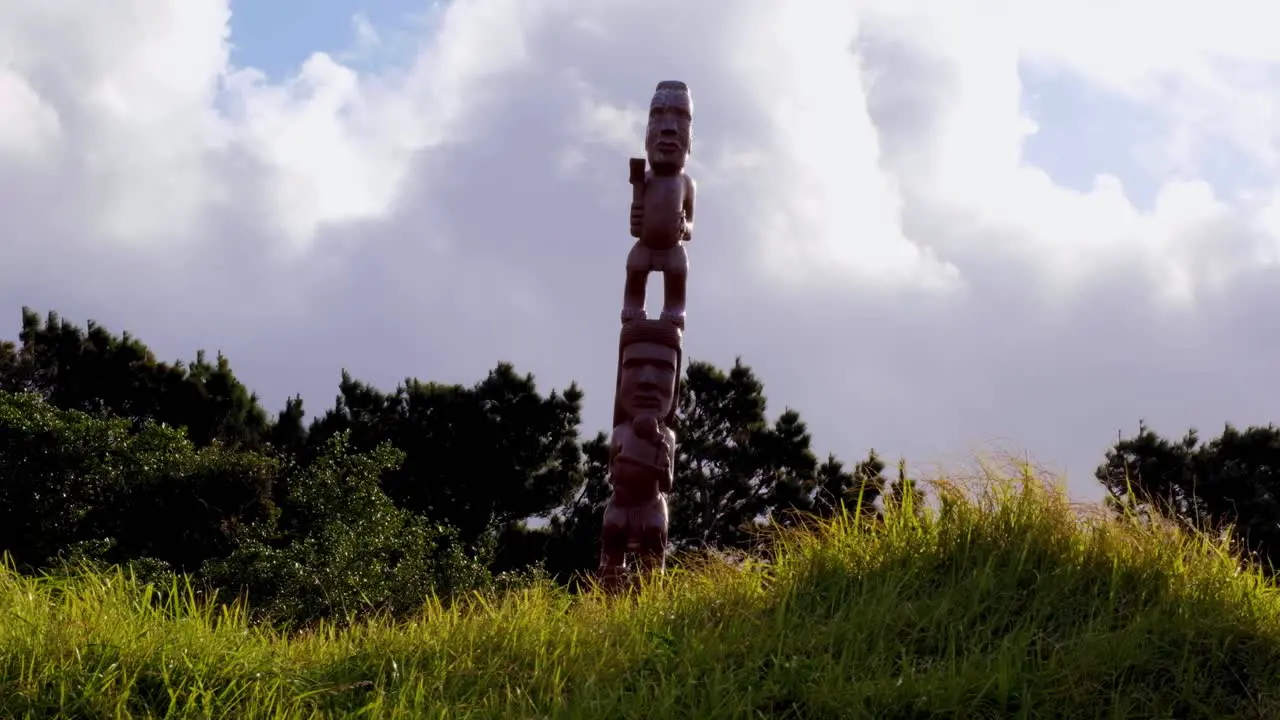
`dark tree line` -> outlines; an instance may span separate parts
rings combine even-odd
[[[184,572],[227,594],[247,593],[269,615],[298,621],[370,606],[410,608],[423,597],[522,581],[533,568],[564,581],[596,564],[601,505],[607,496],[607,437],[581,435],[582,392],[575,386],[543,394],[531,377],[502,362],[472,386],[408,380],[385,392],[342,373],[334,405],[311,422],[299,397],[272,415],[236,377],[226,357],[163,363],[139,339],[26,311],[17,342],[0,342],[0,548],[22,571],[48,571],[69,562],[125,565],[152,576]],[[682,425],[670,533],[676,549],[747,549],[769,523],[786,525],[860,505],[874,519],[879,506],[922,494],[900,462],[892,482],[876,452],[849,467],[833,456],[816,458],[801,415],[789,408],[770,420],[762,381],[741,361],[727,370],[694,360],[687,366],[679,400]],[[1181,519],[1193,530],[1234,528],[1241,553],[1269,569],[1280,563],[1280,428],[1225,428],[1220,436],[1203,443],[1195,431],[1170,441],[1141,423],[1136,435],[1118,440],[1096,472],[1118,511],[1156,513]]]
[[[1192,530],[1215,533],[1231,528],[1239,551],[1272,575],[1280,565],[1280,429],[1273,425],[1240,430],[1227,424],[1219,436],[1204,443],[1194,428],[1177,440],[1163,438],[1141,422],[1135,435],[1119,440],[1106,454],[1106,462],[1097,469],[1096,476],[1109,491],[1112,505],[1120,512],[1153,513],[1179,520]]]
[[[581,438],[581,391],[575,386],[543,394],[532,377],[503,362],[472,386],[406,380],[389,392],[342,374],[334,406],[309,423],[300,397],[272,416],[235,376],[227,359],[162,362],[139,340],[91,323],[83,330],[51,313],[45,319],[25,308],[18,342],[0,344],[0,547],[23,570],[39,571],[70,561],[123,564],[148,573],[190,573],[229,593],[245,592],[280,618],[302,619],[344,612],[363,603],[407,608],[431,590],[442,595],[515,579],[537,567],[563,581],[595,565],[601,506],[607,494],[605,435]],[[766,522],[790,523],[803,514],[831,515],[844,502],[872,507],[885,486],[884,465],[874,453],[848,470],[833,456],[819,462],[800,414],[790,409],[769,421],[763,383],[741,362],[726,372],[706,363],[691,362],[679,400],[684,421],[670,535],[677,548],[746,548]]]

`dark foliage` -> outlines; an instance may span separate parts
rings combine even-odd
[[[118,337],[91,321],[85,331],[51,313],[44,320],[25,308],[19,342],[0,343],[0,548],[27,571],[46,571],[74,563],[122,564],[156,577],[185,572],[226,597],[247,594],[265,617],[291,623],[371,609],[405,611],[433,594],[439,597],[524,580],[523,571],[540,569],[565,582],[595,567],[602,507],[608,496],[608,435],[580,439],[582,392],[575,386],[541,395],[532,377],[503,362],[473,386],[451,385],[408,379],[387,393],[343,373],[334,406],[310,423],[300,397],[291,398],[273,419],[236,378],[227,359],[164,363],[128,333]],[[768,523],[790,524],[859,504],[871,515],[886,487],[884,463],[873,453],[849,471],[833,456],[818,462],[805,424],[793,409],[768,420],[763,385],[741,361],[727,372],[692,361],[679,398],[682,427],[670,533],[676,548],[747,547]]]
[[[81,412],[56,409],[32,393],[0,393],[0,545],[22,568],[47,569],[64,557],[95,558],[119,563],[148,556],[181,571],[195,571],[204,561],[230,553],[249,527],[272,522],[277,512],[272,500],[272,482],[279,470],[274,460],[250,453],[230,451],[218,445],[197,449],[180,430],[149,423],[135,429],[126,419],[99,419]]]
[[[1192,529],[1216,532],[1232,526],[1242,550],[1268,570],[1280,567],[1280,429],[1272,425],[1239,430],[1228,424],[1220,436],[1204,444],[1194,428],[1175,441],[1161,437],[1141,422],[1136,435],[1119,440],[1106,454],[1106,461],[1094,474],[1110,492],[1113,506],[1119,511],[1153,512],[1181,520]]]
[[[531,517],[546,517],[565,503],[582,481],[578,430],[582,393],[573,385],[563,393],[539,396],[532,375],[519,376],[509,364],[501,364],[472,388],[408,380],[391,393],[384,393],[343,374],[336,406],[311,426],[309,445],[313,449],[337,433],[349,432],[353,447],[366,451],[386,442],[404,452],[404,464],[385,473],[382,485],[398,506],[454,527],[468,545],[483,541],[501,528]]]
[[[260,448],[270,423],[257,398],[237,380],[226,357],[219,354],[215,363],[208,362],[203,352],[190,364],[159,362],[147,346],[127,333],[117,337],[90,320],[85,331],[51,313],[44,322],[31,309],[24,308],[19,343],[0,344],[0,391],[38,393],[56,407],[125,418],[137,422],[150,420],[185,429],[188,436],[199,448],[218,441],[233,447]]]

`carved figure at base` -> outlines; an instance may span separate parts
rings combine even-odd
[[[625,559],[628,552],[636,554],[642,571],[664,570],[668,532],[668,515],[665,495],[672,491],[677,438],[673,429],[681,359],[682,332],[675,324],[661,320],[640,319],[624,324],[620,336],[619,367],[610,453],[609,478],[612,492],[604,511],[599,576],[608,591],[617,589],[626,570]]]
[[[627,258],[622,319],[623,323],[646,318],[645,299],[648,274],[655,271],[663,272],[664,302],[661,318],[683,329],[685,324],[688,259],[684,243],[692,240],[696,183],[685,171],[686,160],[691,151],[693,107],[688,85],[678,81],[663,81],[658,84],[651,102],[645,138],[645,146],[649,168],[646,172],[644,159],[632,158],[630,180],[633,187],[633,200],[630,213],[630,234],[637,239]]]

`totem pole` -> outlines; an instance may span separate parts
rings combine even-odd
[[[630,234],[637,239],[627,258],[609,471],[612,492],[604,512],[599,574],[606,589],[616,589],[626,570],[626,553],[636,553],[642,570],[664,570],[668,523],[666,496],[672,490],[677,440],[674,430],[681,370],[688,262],[684,243],[691,239],[694,208],[695,182],[683,170],[691,148],[692,100],[686,83],[665,80],[658,84],[651,102],[645,140],[647,159],[633,158],[630,162],[630,179],[633,189],[630,217]],[[659,319],[648,319],[644,303],[649,272],[663,272],[664,302]]]

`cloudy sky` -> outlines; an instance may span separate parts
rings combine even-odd
[[[994,448],[1021,452],[1066,475],[1081,500],[1099,496],[1091,472],[1119,431],[1132,432],[1141,416],[1167,434],[1280,419],[1275,359],[1280,347],[1280,161],[1276,131],[1280,49],[1262,2],[1175,3],[1024,0],[453,0],[314,0],[294,3],[239,0],[0,0],[0,337],[15,337],[22,304],[135,333],[168,359],[221,350],[273,411],[298,392],[315,412],[331,404],[341,368],[388,389],[403,377],[473,383],[500,359],[534,373],[545,390],[578,381],[587,393],[587,430],[607,424],[627,234],[627,157],[640,153],[644,109],[657,80],[683,79],[694,89],[696,139],[690,169],[699,182],[697,233],[692,246],[687,354],[725,366],[740,355],[765,381],[773,413],[790,405],[808,420],[818,449],[852,459],[869,448],[919,464],[960,462]]]

